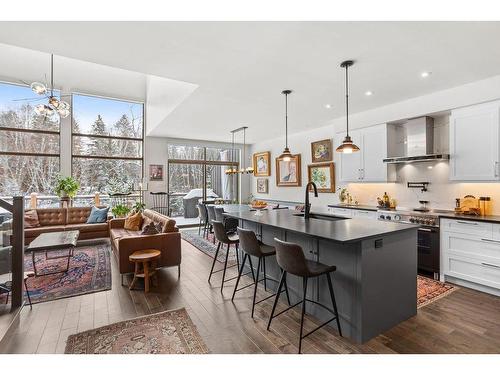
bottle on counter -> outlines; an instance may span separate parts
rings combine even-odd
[[[390,199],[387,193],[388,192],[384,192],[384,194],[382,198],[384,207],[389,208],[390,206]]]

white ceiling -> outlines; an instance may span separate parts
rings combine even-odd
[[[281,136],[284,129],[284,99],[280,92],[286,88],[293,89],[289,104],[289,127],[291,134],[311,127],[319,127],[344,114],[344,73],[338,65],[345,59],[355,59],[356,63],[351,70],[351,112],[355,113],[500,74],[500,49],[494,47],[494,41],[500,38],[500,22],[198,22],[1,22],[0,27],[0,42],[143,73],[191,83],[199,87],[178,104],[159,125],[149,130],[149,135],[222,141],[229,140],[229,130],[244,125],[250,126],[247,136],[251,143],[263,137]],[[422,79],[419,74],[425,70],[433,71],[429,79]],[[368,89],[375,93],[369,97],[363,95]],[[323,108],[326,103],[332,104],[332,109]]]

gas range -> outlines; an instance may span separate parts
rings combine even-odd
[[[407,209],[399,209],[393,210],[379,209],[377,212],[378,216],[378,220],[387,221],[392,221],[401,223],[414,224],[419,224],[431,227],[439,227],[439,213],[435,211],[426,211],[424,212],[416,210]]]

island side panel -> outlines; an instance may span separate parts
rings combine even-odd
[[[319,262],[329,265],[334,265],[338,268],[331,274],[333,287],[337,304],[343,336],[348,337],[357,342],[360,342],[362,329],[361,298],[361,247],[360,243],[341,243],[319,239]],[[326,276],[321,276],[318,281],[319,302],[332,309],[332,303],[327,282]],[[315,310],[314,315],[323,321],[330,319],[332,314],[318,306]],[[336,321],[332,321],[329,325],[335,329],[337,329]]]
[[[394,233],[377,239],[362,241],[361,263],[362,295],[362,343],[391,328],[403,321],[415,315],[417,311],[417,229]],[[382,239],[382,244],[376,241]]]

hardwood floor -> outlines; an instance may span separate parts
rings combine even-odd
[[[257,306],[254,320],[250,316],[252,287],[237,293],[234,304],[231,300],[233,281],[220,293],[220,272],[214,275],[211,286],[207,281],[212,259],[183,240],[182,247],[182,274],[178,281],[176,268],[161,270],[158,275],[158,283],[147,296],[140,290],[130,291],[120,284],[120,277],[113,262],[113,285],[112,290],[34,305],[31,311],[28,306],[23,309],[17,322],[0,344],[0,353],[63,353],[68,335],[126,319],[170,309],[185,307],[212,353],[297,353],[300,312],[298,307],[274,320],[270,331],[266,330],[267,319],[271,310],[272,298]],[[463,288],[459,290],[419,310],[417,315],[362,345],[356,345],[347,339],[338,337],[333,329],[324,327],[303,341],[303,353],[500,353],[500,298]],[[305,325],[306,330],[314,328],[315,321],[308,316]],[[261,288],[258,292],[261,298],[267,295]],[[235,268],[230,268],[229,277],[235,274]]]

